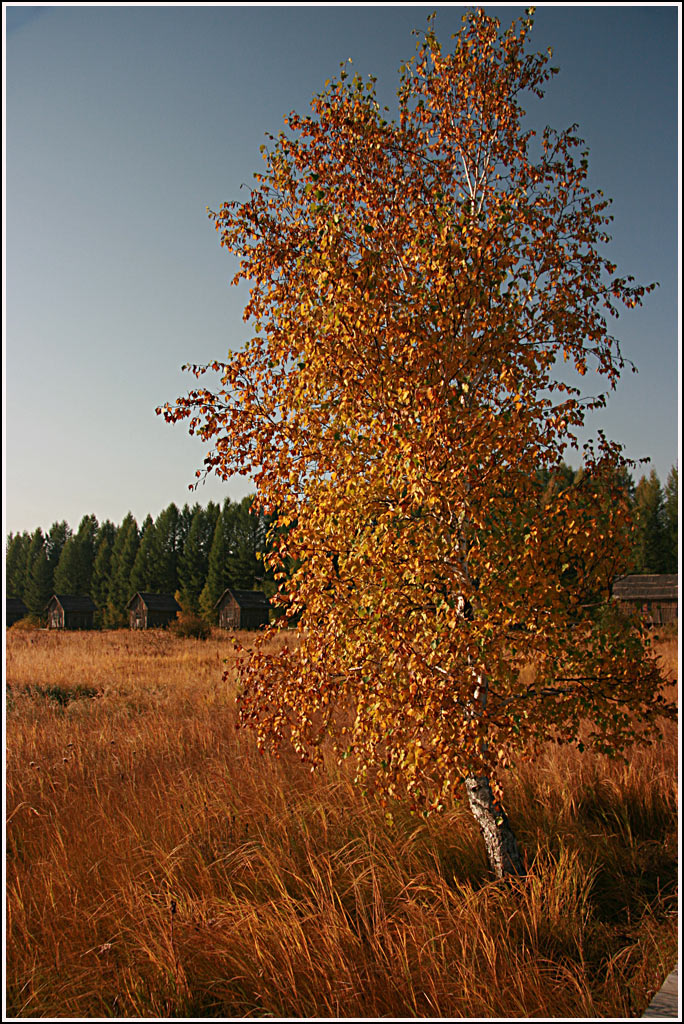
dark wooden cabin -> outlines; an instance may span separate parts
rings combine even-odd
[[[47,629],[88,630],[93,628],[93,616],[96,608],[91,598],[87,596],[54,594],[46,607]]]
[[[6,626],[10,626],[21,619],[28,615],[28,609],[22,600],[17,598],[6,597]]]
[[[678,621],[678,574],[630,574],[615,582],[612,589],[612,596],[627,610],[631,610],[640,615],[650,625],[658,626]]]
[[[181,609],[174,597],[168,594],[154,594],[138,592],[129,600],[126,606],[129,612],[129,623],[131,629],[146,629],[167,626],[176,616]]]
[[[265,594],[255,591],[234,590],[229,588],[225,590],[215,606],[218,612],[218,625],[225,629],[236,629],[253,630],[269,623],[269,615],[270,603]]]

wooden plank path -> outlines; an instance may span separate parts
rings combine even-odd
[[[657,1019],[680,1019],[678,1011],[678,963],[674,970],[669,974],[660,990],[655,994],[642,1018]]]

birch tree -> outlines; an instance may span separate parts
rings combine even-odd
[[[377,102],[374,82],[343,71],[312,100],[310,113],[286,117],[286,130],[263,146],[264,166],[248,196],[210,213],[223,246],[238,259],[234,282],[248,281],[251,291],[243,316],[255,327],[252,339],[224,362],[188,367],[200,382],[189,394],[159,410],[170,421],[182,420],[209,445],[203,472],[252,475],[259,509],[275,517],[270,564],[277,576],[283,620],[297,621],[298,643],[275,650],[269,633],[239,659],[239,715],[263,744],[291,743],[312,767],[321,763],[326,739],[339,758],[352,758],[358,784],[430,812],[464,792],[480,825],[495,875],[523,871],[523,861],[506,816],[502,783],[507,769],[552,740],[614,753],[655,733],[664,705],[658,670],[639,631],[595,615],[592,603],[628,565],[631,519],[625,493],[614,484],[626,464],[619,447],[602,435],[582,448],[578,439],[588,411],[602,408],[626,364],[608,325],[622,307],[636,307],[650,289],[623,277],[605,254],[610,202],[587,185],[588,155],[575,126],[536,134],[524,125],[523,96],[541,97],[551,75],[550,54],[527,52],[533,12],[505,29],[480,9],[467,14],[449,50],[441,47],[430,20],[413,59],[401,68],[396,121]],[[581,452],[582,479],[551,494],[540,482],[574,450]]]

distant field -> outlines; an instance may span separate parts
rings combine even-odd
[[[526,880],[510,890],[489,882],[482,840],[468,812],[458,803],[425,822],[397,804],[390,815],[351,786],[347,772],[333,764],[314,777],[292,758],[258,754],[251,735],[236,730],[232,685],[221,682],[224,659],[232,659],[229,637],[217,631],[207,642],[177,639],[161,631],[60,634],[7,630],[7,1009],[9,1016],[102,1017],[243,1017],[638,1017],[675,962],[677,945],[677,731],[669,724],[663,743],[631,753],[627,764],[553,748],[509,780],[507,809],[531,866]],[[661,637],[657,649],[676,688],[677,637]]]

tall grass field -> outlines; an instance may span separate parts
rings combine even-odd
[[[233,685],[221,679],[233,656],[229,636],[216,630],[207,641],[180,639],[162,631],[63,633],[7,630],[6,1000],[9,1017],[638,1017],[675,963],[677,946],[677,728],[670,723],[660,744],[628,752],[627,763],[550,746],[541,760],[510,774],[506,809],[528,861],[529,875],[508,887],[491,881],[479,832],[467,808],[456,802],[441,814],[423,820],[399,804],[389,810],[354,787],[345,761],[313,775],[292,756],[259,754],[251,734],[237,729]],[[658,653],[676,691],[678,641],[673,633],[656,640]]]

